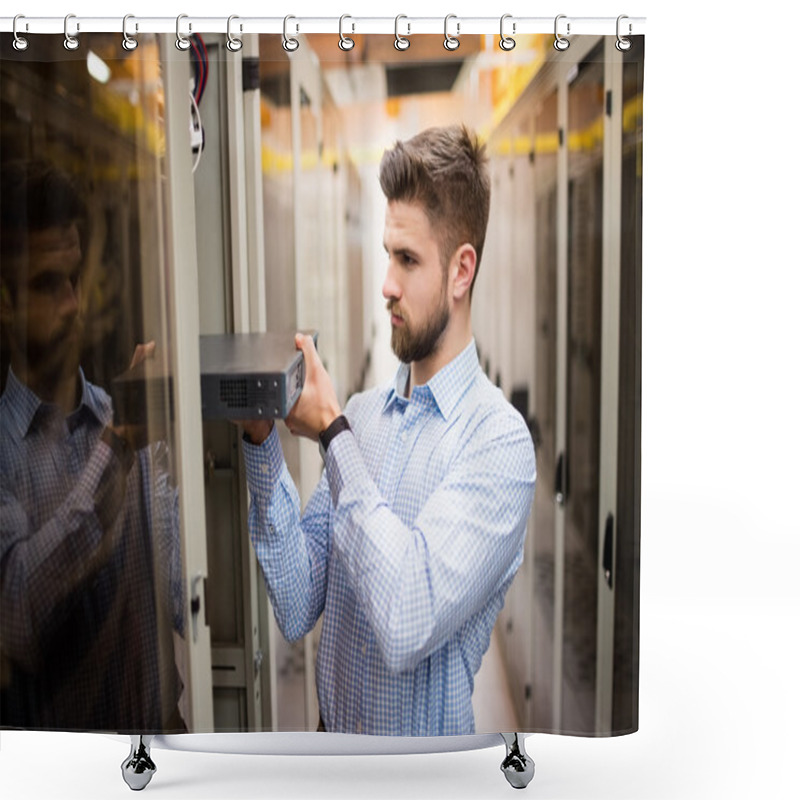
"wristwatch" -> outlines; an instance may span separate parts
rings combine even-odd
[[[343,431],[347,430],[351,430],[348,420],[342,413],[333,420],[329,426],[319,434],[319,447],[321,456],[324,458],[332,440]]]

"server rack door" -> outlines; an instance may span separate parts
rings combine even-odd
[[[598,547],[596,560],[597,648],[595,714],[595,733],[609,735],[612,730],[615,606],[615,566],[617,501],[620,311],[620,255],[621,93],[622,57],[611,36],[604,40],[605,84],[603,206],[603,243],[601,293],[601,351],[600,436],[598,504]]]
[[[242,56],[257,54],[257,40],[249,37],[242,52],[228,52],[224,37],[207,34],[202,45],[208,59],[199,110],[203,123],[204,146],[194,174],[198,264],[200,279],[201,334],[237,333],[264,329],[262,189],[259,177],[261,157],[260,139],[252,131],[254,95],[244,93]],[[207,590],[212,641],[212,666],[215,724],[217,731],[261,730],[270,710],[270,693],[264,690],[263,670],[268,670],[269,658],[265,660],[260,627],[267,608],[259,599],[257,566],[247,529],[247,493],[236,428],[226,421],[204,422],[203,450],[205,461],[206,512],[208,523],[209,580]]]
[[[537,730],[550,729],[555,725],[553,702],[555,679],[554,669],[555,631],[555,551],[557,451],[556,447],[557,279],[558,228],[557,223],[557,184],[559,141],[558,88],[550,90],[537,105],[534,122],[534,190],[536,291],[534,341],[536,364],[532,409],[537,462],[537,481],[532,518],[534,563],[532,707],[532,727]]]
[[[211,645],[203,588],[208,572],[206,546],[206,523],[203,503],[196,502],[204,493],[203,463],[199,385],[199,308],[193,299],[199,296],[197,270],[194,196],[191,169],[191,147],[186,119],[189,81],[189,63],[174,56],[174,43],[169,35],[159,35],[164,73],[166,142],[167,146],[166,205],[168,260],[172,286],[170,316],[176,333],[172,360],[178,439],[177,456],[180,463],[180,514],[184,553],[184,568],[188,609],[192,609],[191,632],[187,638],[190,712],[190,730],[207,732],[214,730],[211,678]]]
[[[568,178],[567,257],[568,269],[566,449],[568,456],[568,498],[565,505],[562,682],[562,729],[566,731],[594,731],[596,678],[597,584],[598,519],[601,358],[601,309],[603,192],[603,119],[605,107],[604,64],[597,49],[580,66],[568,88],[568,123],[566,137],[568,156]]]
[[[621,143],[619,364],[618,486],[615,561],[615,603],[612,728],[616,731],[629,731],[638,729],[640,480],[641,466],[642,268],[641,253],[642,209],[642,109],[644,37],[631,37],[631,48],[622,58]]]

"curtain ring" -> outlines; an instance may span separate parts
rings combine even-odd
[[[191,45],[190,40],[181,33],[180,28],[181,20],[188,18],[188,14],[179,14],[176,20],[176,40],[175,44],[176,48],[182,51],[188,50]],[[191,32],[191,22],[189,25],[189,29]]]
[[[394,47],[399,51],[406,51],[410,46],[410,39],[399,36],[399,23],[400,19],[407,19],[407,15],[398,15],[395,20],[395,38]],[[408,29],[408,33],[410,36],[410,23],[407,24]]]
[[[620,15],[617,19],[616,33],[617,39],[615,46],[618,51],[623,52],[628,51],[631,47],[631,42],[629,39],[625,38],[620,35],[620,24],[623,19],[628,19],[627,15]],[[632,27],[630,23],[628,25],[628,32],[630,36]]]
[[[13,29],[13,45],[14,49],[21,52],[27,49],[29,45],[29,41],[18,34],[17,27],[18,20],[25,19],[24,15],[19,14],[14,17],[12,31]],[[28,31],[28,24],[25,22],[25,30]]]
[[[554,48],[559,51],[564,51],[568,48],[570,44],[569,40],[561,36],[558,31],[558,23],[560,19],[567,19],[566,15],[560,14],[555,17],[554,31],[555,35]],[[567,35],[570,35],[570,23],[567,21]]]
[[[456,18],[456,14],[449,14],[445,17],[444,30],[445,35],[444,44],[445,49],[452,51],[456,50],[459,46],[460,42],[457,37],[460,31],[460,23],[457,21],[456,28],[456,37],[451,37],[448,32],[448,23],[451,18]]]
[[[504,35],[504,21],[512,17],[512,14],[505,14],[501,17],[500,24],[500,40],[499,45],[502,50],[507,51],[513,50],[515,46],[515,40],[512,38]],[[516,24],[512,22],[512,33],[516,33]]]
[[[299,46],[299,42],[296,38],[288,36],[287,29],[287,24],[289,20],[296,19],[296,17],[288,15],[284,18],[283,29],[283,40],[282,44],[284,49],[288,52],[294,52]]]
[[[340,37],[338,45],[341,50],[346,51],[352,50],[355,44],[354,39],[344,36],[343,31],[343,23],[345,19],[353,19],[350,15],[345,14],[340,17],[339,24],[339,35]],[[353,23],[353,33],[355,28]]]
[[[123,18],[122,27],[122,48],[129,52],[135,50],[138,45],[138,41],[134,38],[129,36],[127,32],[127,21],[130,19],[135,19],[134,15],[130,14],[126,14]],[[138,31],[138,23],[136,23],[135,29]]]
[[[68,28],[69,20],[77,18],[75,14],[66,14],[64,22],[64,48],[70,51],[74,51],[78,49],[79,43],[77,38],[69,33]],[[76,23],[76,32],[79,32],[79,23]]]
[[[235,15],[228,16],[227,27],[227,38],[226,47],[231,52],[237,52],[242,49],[243,45],[242,40],[233,36],[231,32],[231,24],[233,20],[239,19],[239,17]],[[240,33],[242,29],[240,24]]]

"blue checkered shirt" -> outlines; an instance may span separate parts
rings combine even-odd
[[[0,724],[24,728],[150,732],[161,731],[176,709],[180,683],[171,649],[173,630],[183,630],[183,584],[181,572],[177,491],[169,478],[166,446],[162,443],[139,451],[127,476],[121,461],[99,436],[112,419],[111,398],[80,375],[82,403],[66,418],[55,406],[43,402],[10,372],[0,403],[0,635],[4,672]]]
[[[325,611],[315,673],[321,714],[326,730],[379,735],[442,735],[475,733],[471,696],[475,677],[509,586],[522,561],[524,536],[533,496],[536,471],[532,439],[524,421],[480,369],[474,342],[408,398],[404,396],[410,368],[402,364],[392,385],[353,396],[344,410],[353,430],[336,436],[326,454],[323,475],[301,516],[298,494],[284,461],[276,428],[260,447],[244,442],[244,454],[251,499],[249,522],[252,539],[280,629],[290,641],[307,634]]]

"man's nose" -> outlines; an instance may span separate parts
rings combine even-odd
[[[80,306],[80,283],[69,280],[64,280],[59,292],[59,309],[63,316],[71,315],[73,316],[78,313]]]
[[[383,283],[382,292],[384,298],[388,300],[392,299],[393,300],[400,299],[401,293],[400,287],[396,279],[391,261],[386,271],[386,275]]]

